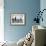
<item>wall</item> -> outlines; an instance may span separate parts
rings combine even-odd
[[[3,42],[4,40],[4,4],[3,0],[0,0],[0,42]],[[1,46],[1,45],[0,44],[0,46]]]
[[[34,24],[33,20],[35,16],[36,17],[38,15],[34,14],[40,10],[40,0],[4,0],[4,39],[8,41],[17,41],[21,38],[25,36],[30,30],[31,32],[32,26],[32,24]],[[12,26],[10,23],[10,14],[12,13],[24,13],[26,17],[26,24],[23,26]]]
[[[42,21],[44,22],[40,21],[40,25],[44,26],[45,28],[46,26],[46,11],[42,13],[44,14],[42,16],[44,20]],[[41,10],[46,9],[46,0],[40,0],[40,8]],[[45,44],[46,42],[46,38],[45,39]],[[46,34],[44,35],[46,36]]]
[[[43,16],[43,23],[41,20],[40,25],[41,25],[46,27],[46,19],[45,21],[46,17],[46,10],[43,12],[42,18]],[[40,7],[41,11],[44,9],[46,9],[46,4],[46,0],[40,0]]]

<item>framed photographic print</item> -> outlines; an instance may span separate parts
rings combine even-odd
[[[11,25],[24,25],[25,23],[25,14],[11,14],[11,18],[10,22],[11,20]]]

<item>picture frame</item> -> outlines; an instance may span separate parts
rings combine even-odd
[[[13,25],[24,25],[25,23],[25,14],[19,14],[13,13],[15,14],[11,14],[10,21],[12,26]]]

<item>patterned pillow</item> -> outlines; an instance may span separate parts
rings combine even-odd
[[[32,44],[33,40],[32,34],[30,32],[26,35],[23,46],[30,46]]]

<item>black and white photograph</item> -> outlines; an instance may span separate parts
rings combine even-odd
[[[11,24],[14,25],[24,25],[25,23],[25,14],[11,14]]]

